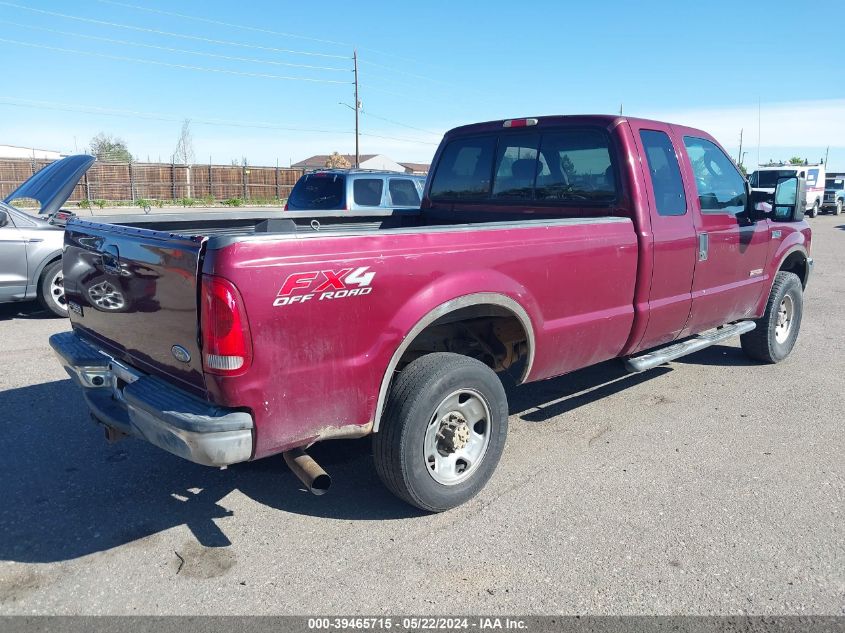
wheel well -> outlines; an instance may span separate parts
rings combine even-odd
[[[452,352],[476,358],[498,372],[505,371],[529,357],[529,336],[522,321],[508,308],[496,305],[480,304],[457,309],[436,319],[418,334],[407,347],[396,368],[400,370],[409,363],[424,355],[435,352]]]
[[[780,267],[778,271],[791,272],[797,275],[801,281],[803,287],[806,287],[808,272],[807,257],[802,253],[797,251],[789,254]]]

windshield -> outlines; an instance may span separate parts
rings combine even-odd
[[[750,184],[752,187],[763,188],[774,188],[776,185],[779,178],[796,176],[795,170],[769,170],[765,171],[756,171],[751,174],[750,180]]]
[[[845,179],[840,179],[842,178],[836,179],[831,178],[826,180],[826,189],[841,190],[845,189]]]
[[[324,173],[304,175],[295,185],[288,200],[288,210],[330,210],[343,209],[345,205],[345,176],[340,174]]]

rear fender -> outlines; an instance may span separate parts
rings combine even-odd
[[[527,334],[528,344],[528,359],[520,382],[526,381],[530,375],[536,348],[535,336],[536,326],[523,304],[534,314],[539,314],[536,304],[515,281],[494,271],[484,271],[484,279],[479,280],[477,270],[475,274],[451,276],[439,279],[435,284],[425,287],[410,301],[406,303],[390,324],[389,329],[397,328],[406,333],[391,357],[382,379],[375,411],[373,432],[377,432],[392,379],[395,371],[403,355],[418,334],[436,320],[449,313],[472,305],[496,305],[509,310],[519,320]],[[455,294],[455,289],[484,286],[488,291],[463,295]],[[436,306],[432,309],[422,306],[431,306],[434,301]]]

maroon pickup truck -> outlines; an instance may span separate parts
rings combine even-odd
[[[508,407],[501,372],[521,383],[546,379],[619,356],[631,371],[643,371],[738,334],[747,355],[770,364],[784,359],[794,347],[801,321],[803,292],[811,272],[810,229],[803,219],[803,182],[783,177],[771,201],[756,200],[733,162],[713,138],[698,129],[618,116],[552,116],[489,122],[457,128],[446,134],[437,152],[419,212],[376,217],[339,217],[317,212],[307,218],[245,214],[148,218],[147,224],[105,225],[75,219],[67,226],[64,259],[65,288],[73,331],[51,337],[52,345],[110,439],[133,435],[196,463],[221,466],[280,454],[313,492],[324,492],[330,479],[302,449],[321,440],[372,435],[375,466],[386,486],[405,501],[429,511],[442,511],[468,500],[486,484],[500,459],[507,432]]]

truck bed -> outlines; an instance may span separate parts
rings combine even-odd
[[[270,454],[284,446],[300,445],[309,439],[372,423],[379,405],[375,400],[392,355],[422,316],[467,295],[491,297],[493,312],[503,302],[521,313],[532,331],[523,376],[535,379],[555,375],[618,355],[627,339],[634,316],[633,296],[637,266],[637,237],[630,219],[615,217],[538,219],[512,218],[497,221],[427,225],[420,214],[362,218],[265,217],[236,213],[213,218],[151,218],[139,223],[103,224],[73,220],[66,229],[65,281],[71,321],[76,332],[115,359],[145,373],[174,382],[185,390],[219,405],[252,410],[259,430],[255,456]],[[204,371],[200,343],[200,286],[205,275],[226,279],[239,290],[249,320],[254,358],[250,369],[244,376],[221,379]],[[112,293],[114,303],[97,303],[106,290]],[[288,278],[306,280],[286,285]]]

